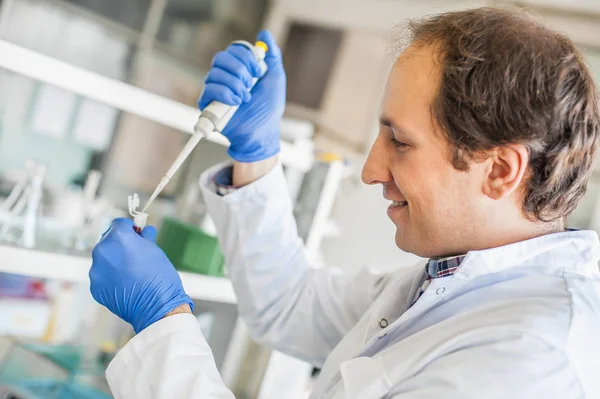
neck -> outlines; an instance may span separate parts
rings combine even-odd
[[[564,231],[565,227],[563,221],[553,222],[534,222],[527,220],[520,221],[514,221],[511,223],[506,221],[501,224],[497,224],[492,230],[489,226],[494,226],[493,222],[485,222],[488,231],[479,229],[475,230],[471,236],[471,240],[456,252],[445,256],[463,255],[469,251],[480,250],[499,247],[531,239],[545,235]]]

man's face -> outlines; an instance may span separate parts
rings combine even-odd
[[[367,159],[362,174],[365,184],[382,184],[384,197],[391,201],[387,213],[397,228],[395,242],[400,249],[425,257],[459,254],[468,251],[469,239],[480,230],[485,218],[485,208],[481,186],[485,173],[481,165],[471,162],[469,172],[455,170],[450,160],[450,152],[448,144],[436,125],[431,110],[438,91],[440,73],[436,59],[431,47],[420,47],[410,46],[398,59],[389,75],[382,102],[379,133]]]

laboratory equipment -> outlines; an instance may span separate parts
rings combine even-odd
[[[98,238],[93,234],[95,225],[99,216],[95,211],[99,206],[99,204],[106,205],[100,200],[96,200],[96,198],[102,175],[101,171],[95,170],[90,170],[87,175],[81,196],[82,208],[81,217],[79,221],[79,226],[76,228],[77,232],[74,238],[74,245],[76,249],[83,251],[90,247],[90,241],[95,244]]]
[[[0,231],[0,240],[2,240],[12,228],[17,225],[22,218],[22,230],[21,241],[22,245],[28,248],[34,248],[36,241],[36,235],[44,186],[47,169],[45,165],[35,163],[27,161],[25,175],[17,183],[9,195],[0,208],[0,216],[2,217]]]
[[[220,277],[224,276],[224,258],[216,236],[212,236],[195,226],[187,224],[172,218],[165,218],[157,238],[157,244],[165,253],[177,270],[191,272]]]
[[[167,185],[200,141],[202,139],[207,137],[214,131],[221,132],[233,116],[239,107],[225,104],[217,101],[213,101],[202,111],[194,127],[194,132],[176,159],[161,180],[144,207],[141,211],[136,210],[139,206],[139,198],[137,194],[128,198],[130,215],[134,218],[134,229],[138,232],[142,230],[146,223],[148,215],[147,211],[152,203]],[[258,41],[253,45],[246,41],[234,41],[233,44],[238,44],[246,47],[255,55],[263,74],[267,72],[267,65],[264,60],[268,47],[264,42]],[[253,78],[248,90],[252,90],[259,78]]]
[[[93,169],[89,172],[83,189],[74,185],[64,187],[46,183],[47,166],[30,160],[26,162],[23,169],[13,174],[17,177],[9,180],[12,188],[4,201],[0,202],[0,240],[28,248],[52,250],[60,247],[62,251],[87,252],[92,248],[106,229],[111,220],[124,214],[113,206],[106,197],[96,197],[102,173]]]
[[[140,235],[142,230],[147,223],[148,213],[137,211],[140,204],[140,199],[138,194],[135,192],[132,196],[128,196],[128,206],[129,214],[133,217],[134,221],[134,230]]]
[[[35,165],[30,159],[25,164],[25,172],[17,181],[14,187],[10,192],[8,197],[0,205],[0,213],[9,212],[16,205],[18,200],[26,190],[27,185],[29,179],[32,174],[33,169]]]

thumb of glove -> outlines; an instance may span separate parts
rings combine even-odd
[[[141,237],[154,243],[156,240],[157,235],[157,231],[155,227],[153,226],[148,226],[143,229],[141,233]]]

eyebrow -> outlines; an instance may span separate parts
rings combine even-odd
[[[395,127],[395,124],[388,118],[384,116],[380,116],[379,119],[379,123],[382,125],[389,127]]]
[[[379,119],[379,123],[384,126],[389,127],[397,131],[401,134],[406,135],[408,135],[407,131],[393,122],[389,117],[384,116],[380,116]]]

